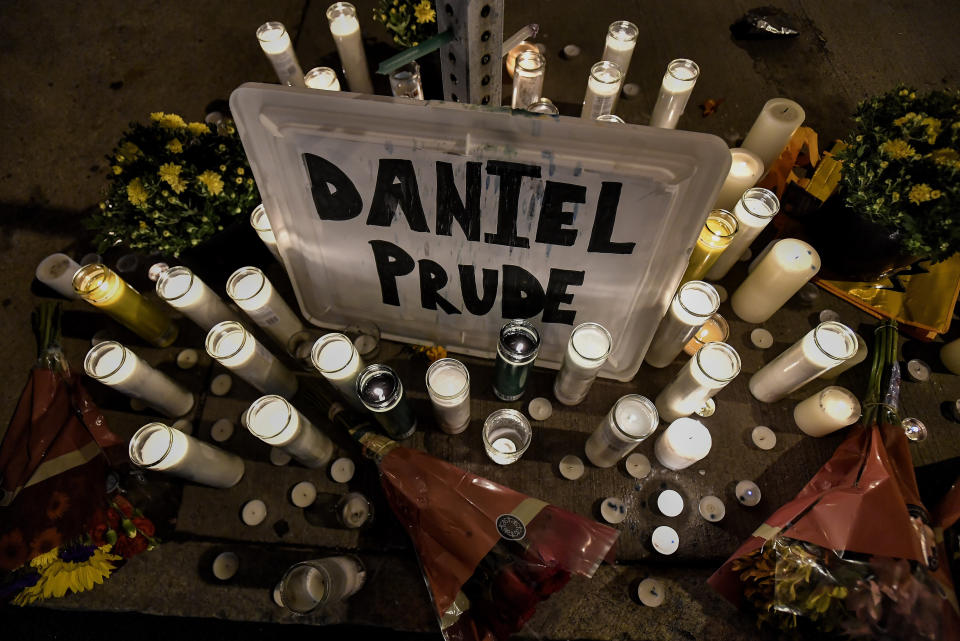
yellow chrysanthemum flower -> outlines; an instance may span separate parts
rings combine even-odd
[[[907,124],[912,124],[914,120],[918,117],[916,113],[912,112],[908,112],[908,113],[901,117],[894,120],[893,124],[898,127],[902,127]],[[902,96],[906,94],[901,93]]]
[[[168,183],[173,191],[178,194],[183,192],[187,186],[179,176],[182,170],[181,166],[171,163],[165,163],[159,167],[158,175],[163,181]]]
[[[113,165],[115,166],[112,166],[112,170],[115,175],[120,175],[123,171],[121,167],[117,165]]]
[[[127,196],[130,203],[137,207],[144,205],[147,201],[149,195],[144,187],[140,178],[139,177],[130,181],[127,186]]]
[[[927,142],[930,144],[934,144],[938,135],[940,134],[942,127],[941,121],[935,118],[929,117],[921,119],[920,124],[926,127],[925,131],[927,138]]]
[[[901,89],[899,93],[899,96],[907,96],[909,92],[907,89]]]
[[[222,164],[219,166],[219,170],[222,172],[226,171],[227,168],[226,165]]]
[[[183,118],[176,114],[163,114],[162,118],[159,121],[159,126],[163,128],[172,129],[179,129],[186,128],[187,125]]]
[[[243,178],[238,176],[235,179],[236,184],[242,184],[243,180]]]
[[[956,150],[949,148],[936,149],[928,155],[933,160],[935,164],[946,166],[952,166],[956,167],[960,159],[960,155]]]
[[[132,160],[141,153],[137,145],[129,141],[126,141],[120,145],[119,149],[120,153],[126,156],[127,160]]]
[[[140,222],[139,220],[139,228],[140,230],[144,230],[148,229],[148,225],[145,221],[141,220]]]
[[[897,202],[900,200],[900,196],[899,192],[893,192],[891,195],[891,202]]]
[[[423,0],[415,6],[414,10],[416,19],[419,24],[430,23],[435,20],[435,12],[430,3],[429,0]]]
[[[246,172],[245,171],[243,167],[239,167],[236,171],[237,174],[242,175]]]
[[[210,133],[209,127],[206,123],[200,122],[190,122],[187,127],[191,134],[199,136],[201,135]]]
[[[151,120],[157,122],[161,121],[164,117],[165,116],[164,112],[151,112],[150,115]]]
[[[881,144],[879,150],[884,154],[893,159],[909,158],[915,156],[915,151],[904,139],[892,139]]]
[[[924,183],[912,187],[908,195],[908,199],[915,205],[935,199],[941,195],[939,191],[932,190],[928,184]]]
[[[183,149],[183,144],[176,138],[167,143],[166,149],[172,153],[177,154],[182,153]]]
[[[197,178],[198,182],[202,183],[212,195],[217,196],[223,191],[223,182],[220,175],[213,171],[207,170],[200,174]]]

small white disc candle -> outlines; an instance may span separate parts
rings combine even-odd
[[[239,323],[232,321],[225,321],[214,326],[206,336],[206,349],[208,354],[261,392],[268,394],[276,394],[289,399],[296,391],[299,385],[296,376],[265,348]]]
[[[445,358],[438,360],[431,364],[426,373],[426,387],[438,425],[447,434],[460,434],[466,429],[470,421],[470,377],[466,366],[456,359]]]
[[[214,396],[224,396],[229,393],[232,387],[232,378],[229,374],[221,373],[216,376],[211,380],[210,391]]]
[[[251,213],[250,220],[251,227],[254,229],[260,239],[278,262],[282,262],[278,249],[276,238],[269,221],[264,205],[262,203],[257,205]]]
[[[750,188],[745,191],[735,204],[732,211],[737,220],[738,230],[735,236],[707,273],[707,278],[711,280],[719,280],[725,277],[729,271],[765,228],[779,211],[780,207],[779,199],[772,191],[762,188]]]
[[[868,347],[864,339],[858,334],[856,334],[857,344],[857,350],[853,357],[848,359],[828,370],[819,376],[820,379],[827,380],[835,380],[839,375],[866,360],[869,353]]]
[[[281,22],[266,22],[257,29],[256,34],[261,48],[274,68],[281,84],[301,87],[305,86],[302,70],[295,54],[290,36]]]
[[[625,469],[630,476],[637,479],[642,479],[647,477],[651,471],[651,465],[647,456],[640,453],[631,453],[625,460]]]
[[[304,81],[307,87],[315,89],[330,91],[340,91],[341,87],[336,73],[331,67],[315,67],[306,73],[304,77]]]
[[[174,422],[171,426],[171,428],[182,432],[185,434],[190,435],[193,433],[193,425],[191,421],[187,419],[182,418]]]
[[[679,537],[677,532],[672,528],[668,526],[659,526],[653,532],[651,539],[652,547],[659,553],[665,555],[670,555],[676,552],[679,546]]]
[[[73,286],[73,276],[81,266],[64,253],[55,253],[43,259],[36,268],[35,275],[37,279],[66,298],[73,300],[80,298]]]
[[[751,433],[751,439],[755,446],[762,450],[772,450],[776,445],[777,440],[776,435],[768,426],[755,426]]]
[[[335,482],[342,483],[347,483],[353,478],[355,471],[355,464],[351,459],[343,457],[335,460],[330,467],[330,473],[331,477]]]
[[[800,430],[809,436],[820,437],[834,432],[856,422],[861,415],[861,406],[856,396],[846,388],[835,386],[829,386],[805,399],[796,405],[793,413],[795,422]]]
[[[744,192],[754,186],[764,173],[764,165],[759,156],[749,150],[741,148],[730,149],[731,157],[731,166],[726,179],[715,202],[714,207],[731,211],[740,200]]]
[[[355,7],[347,2],[337,2],[329,7],[326,12],[330,30],[336,45],[345,77],[350,91],[355,92],[373,94],[373,88],[363,45],[360,27]]]
[[[574,44],[569,44],[564,46],[562,50],[563,56],[569,59],[579,56],[581,52],[581,48]]]
[[[620,397],[588,439],[585,445],[585,453],[589,461],[598,467],[611,467],[654,432],[658,424],[659,420],[656,408],[650,400],[640,395],[633,394]]]
[[[907,362],[907,368],[906,366],[908,377],[915,382],[926,382],[930,379],[931,373],[930,367],[924,362],[918,359],[912,359]]]
[[[608,61],[601,61],[592,66],[582,107],[581,117],[590,120],[594,120],[601,115],[612,113],[615,101],[623,81],[622,69],[615,63]]]
[[[677,123],[685,108],[699,75],[699,67],[694,61],[687,59],[675,59],[668,64],[662,83],[659,95],[651,116],[650,126],[662,128],[676,128]]]
[[[663,603],[665,596],[665,588],[661,582],[652,578],[646,578],[638,584],[637,592],[639,600],[645,605],[649,607],[659,607]]]
[[[775,242],[766,253],[759,256],[753,270],[732,295],[731,305],[736,315],[748,323],[764,323],[778,310],[820,270],[820,257],[811,245],[799,240],[787,238]]]
[[[244,504],[241,514],[242,521],[249,526],[255,526],[260,524],[266,519],[267,513],[267,509],[266,505],[262,500],[254,499]]]
[[[548,419],[552,416],[552,404],[547,398],[541,397],[533,398],[528,405],[528,413],[533,420],[540,421],[544,421]]]
[[[708,399],[715,395],[739,374],[741,363],[738,353],[728,344],[720,342],[712,342],[702,347],[678,373],[676,377],[657,396],[655,402],[660,418],[666,421],[673,421],[681,417],[688,416],[704,405]]]
[[[215,441],[220,442],[224,442],[232,436],[234,432],[234,426],[233,422],[225,418],[221,418],[214,422],[211,428],[211,438]]]
[[[293,458],[279,447],[271,447],[269,457],[272,464],[279,467],[287,465]]]
[[[948,343],[945,343],[940,349],[939,356],[942,363],[948,370],[955,374],[960,375],[960,339],[956,339]]]
[[[626,507],[621,499],[613,497],[608,497],[602,501],[600,509],[601,515],[605,521],[611,524],[618,524],[624,521],[626,517]]]
[[[670,517],[675,517],[682,513],[684,506],[684,501],[680,494],[674,490],[663,490],[658,496],[657,501],[658,510],[665,516]]]
[[[176,362],[178,367],[185,370],[190,369],[195,366],[199,361],[199,351],[189,348],[180,351],[177,355]]]
[[[581,459],[574,455],[566,455],[560,460],[559,467],[560,474],[566,479],[571,480],[577,480],[581,478],[585,471],[585,467]]]
[[[702,518],[710,522],[719,522],[725,517],[725,505],[721,499],[712,495],[701,497],[701,499],[698,505],[698,510]]]
[[[291,338],[305,331],[305,327],[298,316],[276,291],[274,287],[259,268],[247,266],[236,270],[229,278],[226,285],[227,294],[247,315],[250,319],[267,333],[284,349],[290,349]]]
[[[331,333],[323,336],[314,343],[311,353],[311,361],[314,367],[338,390],[345,401],[356,409],[366,413],[366,409],[356,392],[356,381],[365,364],[354,345],[347,336],[339,333]]]
[[[212,567],[212,572],[217,579],[224,581],[231,579],[237,572],[239,568],[239,558],[232,552],[224,552],[215,557]]]
[[[129,441],[128,452],[131,462],[141,468],[167,473],[212,487],[225,488],[237,485],[245,471],[243,459],[161,423],[150,423],[140,428]]]
[[[673,298],[665,316],[660,322],[644,357],[645,363],[658,368],[666,367],[680,354],[684,347],[703,326],[706,321],[717,311],[720,303],[720,297],[714,286],[699,280],[692,280],[681,285]]]
[[[767,101],[745,138],[742,147],[751,151],[758,155],[767,171],[772,167],[796,131],[803,124],[805,113],[801,106],[794,101],[784,98],[775,98]]]
[[[155,287],[157,295],[169,305],[186,316],[205,331],[209,331],[216,323],[229,320],[239,320],[236,314],[230,310],[221,298],[189,269],[183,266],[176,266],[165,271],[159,276]]]
[[[598,373],[605,363],[612,348],[612,337],[604,327],[596,323],[588,322],[579,325],[573,329],[569,338],[562,365],[555,379],[553,391],[555,396],[562,404],[570,406],[579,404],[585,399]]]
[[[296,507],[305,508],[313,504],[317,496],[317,491],[315,486],[309,481],[302,481],[293,487],[290,495],[291,501]]]
[[[766,349],[772,346],[774,342],[773,335],[768,330],[761,328],[752,329],[750,336],[751,343],[756,347],[760,349]]]
[[[372,517],[372,506],[365,496],[356,492],[352,492],[343,496],[339,502],[337,507],[339,520],[344,527],[352,529],[361,527],[368,523]]]
[[[735,490],[735,495],[740,503],[745,506],[750,507],[756,506],[761,501],[761,493],[760,488],[753,482],[748,480],[744,480],[737,483]]]
[[[712,440],[709,430],[699,421],[689,418],[679,418],[671,423],[655,443],[654,452],[660,464],[674,471],[684,469],[705,458],[712,446]]]

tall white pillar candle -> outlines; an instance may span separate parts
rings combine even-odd
[[[194,395],[168,377],[142,360],[126,347],[115,341],[104,341],[92,347],[88,352],[84,360],[84,369],[89,376],[133,398],[139,399],[170,417],[182,416],[191,410],[195,400]]]
[[[730,149],[732,163],[726,179],[714,204],[714,208],[732,210],[739,201],[745,191],[754,186],[764,173],[764,165],[759,156],[749,150],[741,148]]]
[[[265,394],[275,394],[288,398],[292,397],[298,387],[297,377],[289,370],[239,323],[235,321],[225,321],[214,326],[207,334],[205,345],[208,354],[248,383]]]
[[[655,442],[654,453],[660,464],[673,471],[684,469],[705,458],[711,449],[712,439],[709,430],[699,421],[689,418],[679,418],[671,423]]]
[[[941,361],[948,370],[955,374],[960,375],[960,339],[957,339],[945,344],[941,347],[939,355]]]
[[[659,420],[656,408],[650,400],[640,395],[632,394],[621,397],[614,405],[588,439],[585,446],[586,457],[596,466],[606,468],[614,465],[656,430]]]
[[[602,115],[612,113],[616,98],[622,85],[623,79],[622,71],[617,63],[606,61],[599,61],[592,66],[582,107],[581,117],[589,120],[593,120]]]
[[[675,295],[665,317],[660,322],[645,356],[645,362],[656,368],[666,367],[673,361],[704,324],[718,309],[720,302],[719,294],[712,285],[698,280],[683,283]]]
[[[604,51],[601,59],[615,63],[619,66],[624,79],[626,77],[639,34],[639,30],[636,25],[628,21],[617,21],[610,24],[606,38]]]
[[[266,213],[265,206],[261,203],[251,212],[250,223],[255,232],[277,261],[282,263],[279,253],[275,236]]]
[[[703,406],[706,401],[722,389],[739,374],[741,365],[740,359],[734,348],[724,342],[713,342],[705,345],[696,353],[678,373],[675,379],[664,388],[656,398],[655,403],[660,416],[664,421],[672,421],[691,414]]]
[[[743,142],[742,147],[756,153],[761,159],[767,172],[779,157],[793,135],[802,124],[805,117],[805,112],[799,104],[786,98],[775,98],[766,102]]]
[[[80,265],[64,253],[54,253],[42,260],[36,268],[35,275],[37,279],[66,298],[75,300],[80,298],[73,286],[73,276],[80,269]]]
[[[323,466],[330,461],[334,448],[333,442],[285,399],[276,395],[265,395],[253,402],[243,416],[243,423],[252,434],[264,442],[282,450],[307,467],[315,469]]]
[[[794,409],[794,419],[799,429],[809,436],[816,437],[824,436],[856,422],[861,414],[861,406],[855,395],[845,388],[836,386],[829,386],[807,398],[796,405]]]
[[[258,28],[256,34],[261,48],[273,66],[281,84],[301,87],[305,86],[302,70],[295,54],[290,36],[281,22],[266,22]]]
[[[780,202],[772,191],[761,188],[750,188],[743,192],[742,196],[733,208],[733,213],[738,222],[738,231],[732,240],[707,273],[707,278],[711,280],[719,280],[723,278],[777,213],[780,207]]]
[[[356,392],[356,381],[360,373],[364,369],[365,365],[354,345],[347,336],[339,333],[331,333],[323,336],[315,342],[311,352],[311,360],[314,366],[340,393],[344,400],[356,409],[365,413],[366,409]]]
[[[577,405],[585,399],[599,371],[603,366],[612,348],[612,337],[604,327],[596,323],[581,323],[571,333],[561,368],[556,376],[554,386],[554,396],[565,405]]]
[[[341,88],[336,71],[329,67],[315,67],[305,74],[304,79],[306,86],[310,88],[331,91],[340,91]]]
[[[266,331],[279,345],[290,351],[291,338],[300,333],[305,331],[305,327],[297,315],[276,291],[263,272],[259,268],[249,266],[240,268],[229,277],[226,286],[227,293],[231,298],[255,323]]]
[[[373,89],[363,45],[359,22],[357,16],[355,7],[347,2],[337,2],[327,9],[326,16],[329,22],[329,27],[337,48],[348,87],[353,92],[373,94]]]
[[[856,353],[857,343],[854,332],[843,324],[833,321],[827,321],[820,324],[752,376],[749,382],[749,388],[754,397],[763,402],[776,402],[829,369],[852,357]]]
[[[541,98],[544,79],[546,58],[536,49],[535,51],[523,51],[516,58],[511,104],[511,108],[524,110]]]
[[[426,373],[426,386],[437,422],[441,429],[448,434],[458,434],[466,429],[470,421],[470,379],[468,369],[460,361],[450,358],[442,358],[431,364]]]
[[[857,333],[856,338],[858,344],[856,352],[854,356],[831,368],[818,377],[823,380],[835,380],[838,376],[844,372],[866,360],[869,352],[868,347],[864,339]]]
[[[228,320],[239,320],[236,314],[230,310],[220,297],[188,268],[184,266],[175,266],[164,271],[157,280],[156,291],[159,297],[189,318],[206,332],[216,324]]]
[[[687,59],[675,59],[669,63],[663,78],[661,89],[651,117],[650,126],[662,128],[675,128],[693,90],[699,75],[699,67],[694,61]]]
[[[820,257],[814,248],[805,242],[795,239],[788,238],[777,241],[766,253],[731,297],[731,308],[742,320],[752,323],[761,323],[766,321],[778,310],[820,270]]]
[[[162,423],[155,422],[142,426],[130,440],[128,448],[130,461],[142,468],[166,473],[198,483],[219,488],[227,488],[236,485],[244,475],[244,462],[240,457],[208,444]]]

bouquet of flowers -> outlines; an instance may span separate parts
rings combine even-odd
[[[430,0],[379,0],[378,4],[373,11],[373,21],[383,24],[392,37],[394,44],[407,48],[416,46],[431,36],[436,34],[436,14],[433,4]]]

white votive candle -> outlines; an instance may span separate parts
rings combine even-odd
[[[69,299],[80,299],[73,286],[73,276],[81,266],[64,253],[54,253],[41,261],[36,267],[35,274],[37,279],[63,296]]]
[[[608,497],[602,501],[600,508],[600,512],[603,519],[610,524],[618,524],[624,521],[626,517],[626,507],[624,503],[621,499],[614,497]]]
[[[616,21],[609,26],[606,38],[602,60],[613,62],[618,64],[625,79],[639,35],[639,30],[636,25],[628,21]]]
[[[681,418],[672,422],[656,441],[654,449],[657,460],[665,467],[674,471],[684,469],[705,458],[711,449],[712,441],[709,430],[699,421],[689,418]]]
[[[171,417],[179,417],[190,411],[194,405],[194,395],[164,374],[152,367],[123,345],[114,341],[105,341],[97,344],[89,350],[84,360],[84,369],[89,376],[133,398],[138,399]]]
[[[731,157],[731,166],[726,179],[714,204],[714,208],[732,210],[746,190],[753,187],[762,176],[764,172],[764,165],[759,156],[749,150],[741,148],[730,149]]]
[[[651,117],[650,126],[662,128],[675,128],[693,90],[699,75],[699,67],[694,61],[687,59],[675,59],[669,63],[663,78],[661,89]]]
[[[263,393],[274,394],[289,398],[296,392],[298,385],[296,377],[272,354],[249,333],[241,324],[234,321],[225,321],[214,326],[207,335],[205,345],[207,353],[238,376]]]
[[[355,473],[355,464],[350,458],[342,457],[334,461],[330,467],[330,475],[333,480],[338,483],[347,483],[352,479]]]
[[[252,434],[261,440],[288,453],[299,462],[309,468],[318,468],[330,461],[334,448],[333,442],[286,400],[278,395],[266,395],[253,402],[245,414],[245,425]]]
[[[829,386],[797,404],[794,409],[794,419],[799,429],[809,436],[816,437],[824,436],[856,422],[861,417],[861,406],[855,395],[845,388],[836,386]]]
[[[668,517],[675,517],[682,513],[684,506],[684,502],[682,496],[674,490],[667,489],[660,493],[657,498],[657,507],[661,514]]]
[[[611,467],[654,432],[658,424],[659,420],[656,408],[650,400],[640,395],[632,394],[621,397],[614,405],[587,440],[584,450],[589,461],[598,467]]]
[[[569,480],[577,480],[582,477],[585,471],[585,467],[581,459],[574,455],[565,455],[560,461],[558,466],[561,476]]]
[[[725,505],[721,499],[712,495],[701,497],[701,499],[698,505],[698,510],[702,518],[710,522],[719,522],[725,517]]]
[[[175,266],[163,272],[156,281],[156,291],[159,297],[172,307],[181,312],[205,331],[209,331],[212,326],[225,320],[239,320],[236,314],[230,310],[220,297],[188,268],[184,266]]]
[[[676,293],[666,314],[658,326],[644,359],[649,365],[659,368],[665,367],[673,361],[704,324],[718,309],[720,302],[719,294],[713,286],[703,281],[693,280],[683,284]]]
[[[315,502],[317,495],[317,490],[313,483],[306,481],[298,482],[291,490],[290,497],[291,502],[297,507],[302,508],[306,508],[310,506]]]
[[[858,346],[854,332],[845,325],[832,321],[828,321],[820,324],[758,371],[750,378],[749,388],[754,397],[763,402],[776,402],[829,369],[854,355]]]
[[[855,334],[858,346],[854,356],[831,368],[819,376],[820,379],[827,380],[835,380],[840,374],[861,363],[867,358],[869,351],[865,340],[859,334]]]
[[[663,603],[665,596],[665,588],[661,582],[652,578],[646,578],[638,584],[637,593],[640,602],[649,607],[659,607]]]
[[[679,546],[679,537],[677,532],[672,528],[668,526],[659,526],[653,532],[651,539],[652,547],[659,553],[665,555],[670,555],[676,552]]]
[[[251,226],[255,231],[260,239],[278,262],[282,262],[278,249],[276,238],[267,215],[264,205],[261,203],[251,212],[250,221]]]
[[[956,339],[945,344],[940,348],[939,357],[944,366],[954,374],[960,375],[960,339]]]
[[[570,406],[579,404],[585,399],[599,371],[603,367],[612,348],[612,337],[604,327],[596,323],[589,322],[580,324],[571,332],[561,368],[556,376],[554,384],[554,395],[562,404]]]
[[[761,323],[766,321],[778,310],[820,270],[820,257],[814,248],[805,242],[795,239],[788,238],[777,241],[769,249],[730,298],[731,306],[736,314],[744,321],[752,323]]]
[[[266,22],[257,29],[256,34],[261,48],[274,68],[281,84],[304,87],[303,73],[294,51],[291,39],[283,24],[279,22]]]
[[[744,140],[742,147],[756,153],[761,159],[767,171],[772,167],[796,131],[803,123],[805,116],[805,112],[799,104],[786,98],[775,98],[766,102]]]
[[[329,7],[326,12],[330,30],[336,45],[345,77],[350,91],[373,94],[372,83],[368,68],[361,35],[360,26],[354,6],[347,2],[337,2]]]
[[[340,91],[341,87],[336,73],[331,67],[315,67],[305,74],[304,79],[306,86],[310,88],[331,91]]]
[[[338,501],[337,508],[337,513],[338,519],[344,527],[352,529],[359,528],[369,523],[373,517],[373,507],[369,500],[362,494],[357,492],[350,492],[345,495]]]
[[[516,58],[511,105],[512,109],[526,109],[540,99],[544,80],[546,59],[538,50],[521,52]]]
[[[470,423],[470,379],[468,370],[461,362],[451,358],[438,359],[431,364],[426,373],[426,386],[438,425],[445,433],[456,434],[463,432]]]
[[[739,259],[778,212],[780,207],[780,202],[772,191],[761,188],[751,188],[743,192],[742,196],[733,208],[733,213],[738,222],[738,232],[707,273],[707,278],[711,280],[721,280]]]
[[[129,458],[137,467],[163,472],[202,484],[220,488],[232,487],[238,483],[244,474],[244,463],[241,458],[160,423],[150,423],[140,428],[129,441]]]
[[[345,401],[358,410],[366,412],[366,409],[356,392],[356,380],[365,365],[354,345],[347,336],[339,333],[331,333],[323,336],[315,342],[311,352],[311,360],[314,367],[338,390]]]
[[[589,120],[593,120],[602,115],[612,113],[616,98],[622,85],[623,79],[622,71],[617,63],[606,61],[599,61],[592,66],[582,107],[581,117]]]
[[[255,323],[263,329],[281,346],[289,351],[291,347],[291,339],[296,335],[305,331],[305,327],[297,315],[276,291],[260,268],[249,266],[237,270],[227,279],[226,289],[229,296],[250,318]]]
[[[678,373],[674,380],[665,387],[656,398],[655,403],[661,419],[671,421],[692,414],[700,408],[739,374],[741,365],[739,356],[734,348],[724,342],[712,342],[702,347]]]

